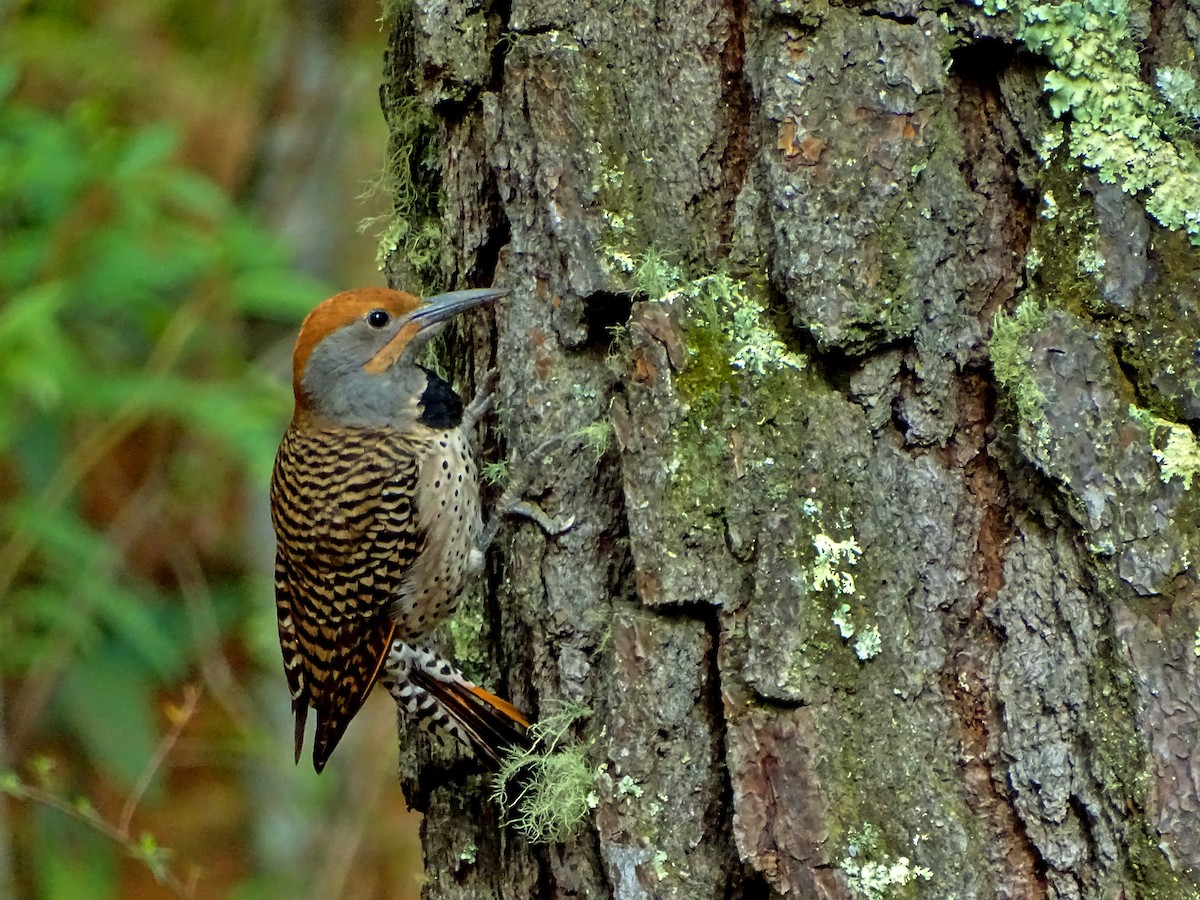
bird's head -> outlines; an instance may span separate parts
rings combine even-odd
[[[505,290],[483,289],[457,291],[422,299],[407,292],[378,288],[363,288],[334,295],[314,308],[302,323],[293,354],[293,385],[296,401],[295,421],[322,421],[342,425],[375,425],[398,422],[418,413],[417,406],[427,384],[427,374],[414,361],[419,350],[451,317],[509,293]]]

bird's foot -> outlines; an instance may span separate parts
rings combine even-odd
[[[463,426],[465,430],[470,431],[488,411],[492,403],[499,380],[499,371],[492,367],[484,375],[474,397],[463,411]]]
[[[501,520],[509,516],[518,516],[534,522],[550,537],[556,537],[570,530],[575,524],[574,516],[558,518],[550,516],[536,502],[523,498],[527,491],[539,466],[525,465],[515,453],[509,465],[510,476],[506,487],[498,501],[493,506],[492,513],[479,542],[479,550],[486,551],[495,539]],[[560,438],[554,438],[541,443],[529,456],[545,465],[550,464],[549,454],[563,443]]]

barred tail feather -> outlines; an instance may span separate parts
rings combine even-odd
[[[306,695],[292,700],[292,709],[295,720],[294,735],[295,764],[299,765],[302,755],[309,704]]]
[[[478,757],[498,766],[505,749],[515,746],[525,746],[528,742],[527,732],[531,722],[512,704],[475,685],[440,682],[429,677],[423,672],[415,670],[409,675],[417,688],[430,696],[447,721],[435,723],[467,745]]]
[[[449,663],[433,654],[398,643],[393,646],[392,660],[395,664],[382,678],[395,698],[425,731],[447,733],[469,748],[475,755],[497,766],[505,748],[528,745],[529,719],[511,703],[473,684]]]

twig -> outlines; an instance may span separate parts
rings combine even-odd
[[[119,819],[115,824],[103,818],[85,797],[72,802],[44,788],[22,781],[13,773],[0,775],[0,794],[6,794],[20,800],[27,800],[57,811],[85,825],[119,846],[149,869],[156,879],[174,893],[183,898],[194,897],[197,880],[196,872],[191,873],[185,882],[165,863],[171,852],[157,846],[152,836],[145,832],[135,839],[131,832],[132,819],[143,796],[196,710],[201,694],[199,686],[185,686],[183,701],[173,718],[170,728],[162,739],[124,803]]]
[[[133,841],[129,835],[101,817],[89,804],[73,803],[45,789],[17,780],[15,776],[11,776],[0,785],[0,790],[18,799],[28,800],[59,812],[68,817],[85,825],[119,846],[132,856],[143,862],[159,882],[181,897],[190,898],[194,895],[195,877],[190,877],[185,883],[161,860],[153,858],[153,854],[161,855],[167,852],[157,849],[149,852],[143,841]]]
[[[136,809],[149,786],[168,755],[177,742],[183,730],[194,715],[201,693],[200,687],[189,685],[184,688],[183,702],[176,712],[170,730],[165,734],[127,798],[120,815],[117,826],[122,833],[128,835],[131,822]]]

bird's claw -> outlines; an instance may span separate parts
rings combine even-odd
[[[505,504],[497,504],[495,512],[496,518],[507,516],[520,516],[534,522],[545,532],[548,537],[557,537],[569,531],[575,525],[575,519],[574,515],[561,518],[552,517],[533,501],[514,500]]]
[[[492,403],[499,380],[499,370],[491,367],[484,375],[474,397],[463,411],[463,424],[465,429],[471,430],[488,411]]]
[[[492,513],[479,543],[479,548],[485,551],[494,540],[502,518],[509,516],[520,516],[538,525],[548,537],[558,537],[575,526],[575,516],[559,518],[551,517],[535,502],[523,498],[531,480],[532,470],[521,465],[519,457],[514,455],[510,468],[515,474],[494,506]],[[542,443],[529,454],[530,458],[541,459],[563,442],[560,438],[552,438]]]

